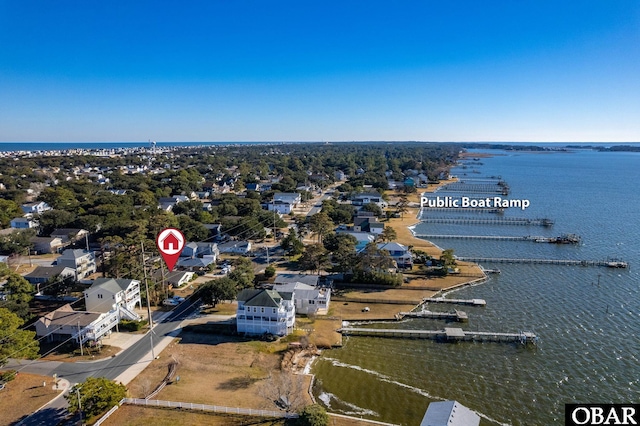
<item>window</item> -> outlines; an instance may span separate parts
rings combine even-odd
[[[261,313],[264,313],[264,307],[261,307]]]
[[[275,315],[276,312],[276,308],[273,308],[272,311]]]
[[[254,314],[255,313],[257,312],[257,308],[255,306],[253,309]]]
[[[98,299],[102,299],[103,297],[103,295],[102,294],[98,294],[97,297]]]

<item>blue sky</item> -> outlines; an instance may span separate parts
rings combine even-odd
[[[635,0],[563,2],[553,1],[321,1],[130,1],[0,0],[0,141],[336,141],[365,140],[488,141],[640,141],[640,2]]]

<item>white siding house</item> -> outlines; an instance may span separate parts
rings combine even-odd
[[[295,313],[294,294],[290,292],[281,292],[273,290],[263,290],[245,289],[237,296],[238,302],[237,313],[236,317],[238,333],[242,333],[250,335],[259,335],[267,333],[282,336],[290,334],[293,330],[295,322]]]
[[[311,315],[327,315],[330,300],[331,288],[320,288],[299,282],[295,282],[285,284],[275,285],[274,290],[281,292],[291,292],[295,294],[294,302],[296,310],[296,314]]]
[[[140,318],[134,311],[136,305],[141,306],[140,287],[140,281],[129,279],[99,278],[94,281],[91,287],[84,292],[86,308],[90,311],[95,312],[101,312],[105,313],[114,310],[118,311],[119,319],[127,319],[136,320]]]

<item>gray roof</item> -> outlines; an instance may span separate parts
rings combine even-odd
[[[284,274],[278,274],[274,281],[275,284],[296,283],[301,283],[306,284],[312,286],[317,286],[320,278],[319,275],[309,274],[302,274],[286,273]]]
[[[451,400],[447,401],[431,402],[424,416],[420,426],[478,426],[480,422],[480,417],[473,411],[456,401]]]
[[[25,275],[25,279],[32,278],[47,278],[47,279],[63,274],[67,270],[68,275],[75,275],[73,269],[63,266],[37,266],[33,271]]]
[[[390,251],[388,252],[401,251],[407,251],[408,249],[407,247],[401,244],[394,242],[389,242],[387,243],[380,243],[377,245],[378,249],[385,250]]]
[[[90,289],[94,289],[99,287],[109,291],[114,294],[121,291],[125,291],[131,284],[135,280],[129,279],[102,278],[94,279],[94,281],[90,288]]]
[[[57,236],[69,236],[73,234],[77,234],[83,231],[86,232],[85,230],[77,228],[62,228],[58,229],[55,229],[51,234],[52,237]]]
[[[237,297],[238,301],[244,301],[245,306],[268,307],[279,307],[282,300],[290,300],[294,297],[292,292],[281,292],[274,290],[257,290],[245,289],[239,293]]]
[[[92,253],[92,252],[81,249],[66,249],[68,250],[64,250],[60,258],[67,259],[76,259]]]
[[[70,305],[68,304],[56,310],[45,315],[39,320],[49,327],[53,326],[76,325],[80,325],[80,327],[86,327],[101,317],[104,314],[84,311],[73,311]]]

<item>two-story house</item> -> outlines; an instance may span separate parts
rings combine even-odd
[[[284,284],[274,285],[273,289],[279,292],[290,292],[295,294],[294,302],[296,311],[296,314],[309,315],[326,315],[328,311],[330,301],[331,289],[306,284],[299,282],[291,282]]]
[[[16,229],[27,229],[36,228],[39,226],[39,222],[31,218],[23,217],[17,217],[19,218],[15,218],[10,221],[10,227]]]
[[[39,318],[35,325],[37,336],[42,337],[46,336],[46,341],[50,342],[55,341],[64,341],[71,338],[75,339],[77,343],[91,341],[98,341],[112,330],[118,324],[118,317],[114,311],[104,313],[83,311],[74,311],[71,306],[67,304],[52,312],[46,314]]]
[[[21,205],[22,211],[27,215],[40,214],[44,212],[52,209],[47,203],[43,201],[34,202]]]
[[[388,242],[386,243],[381,243],[377,244],[378,249],[388,251],[390,255],[396,262],[399,268],[411,268],[413,264],[413,258],[411,253],[407,247],[403,245],[396,242]]]
[[[242,333],[250,335],[259,335],[267,333],[282,336],[290,334],[293,330],[295,322],[295,313],[294,294],[291,292],[281,292],[274,290],[245,289],[240,292],[237,297],[238,303],[236,319],[238,333]]]
[[[78,249],[68,249],[63,251],[62,255],[57,260],[57,265],[66,266],[75,270],[76,272],[76,280],[81,280],[96,272],[96,261],[94,252]]]
[[[87,310],[94,312],[101,312],[105,313],[113,310],[118,311],[118,315],[119,319],[124,319],[137,320],[141,317],[134,312],[136,306],[141,307],[140,286],[140,281],[129,279],[99,278],[93,282],[90,288],[84,291],[85,302]]]
[[[370,203],[373,203],[377,205],[381,208],[386,208],[388,204],[383,200],[382,195],[376,192],[370,193],[363,193],[357,194],[352,197],[352,204],[355,206],[363,206]]]
[[[275,211],[281,214],[289,214],[297,205],[301,203],[301,193],[275,193],[272,201],[267,205],[268,211]]]

